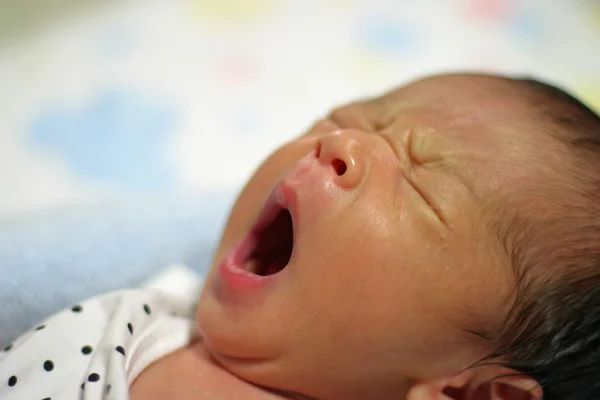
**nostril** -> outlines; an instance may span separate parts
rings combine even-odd
[[[318,141],[316,146],[315,153],[316,158],[320,158],[322,145],[320,141]]]
[[[345,162],[342,160],[338,159],[334,159],[332,162],[332,165],[338,176],[342,176],[346,171],[347,167]]]

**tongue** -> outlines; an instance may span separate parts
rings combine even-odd
[[[288,260],[284,251],[279,253],[280,254],[276,254],[271,257],[264,259],[255,258],[251,258],[246,261],[244,265],[244,269],[257,275],[266,276],[274,274],[282,270],[285,266]]]
[[[265,270],[265,275],[271,275],[276,273],[282,270],[285,266],[284,262],[281,259],[281,257],[273,259]]]
[[[249,272],[256,273],[260,267],[260,264],[258,260],[254,258],[250,258],[244,262],[244,269]]]
[[[289,254],[285,249],[277,254],[268,262],[268,266],[266,269],[266,275],[271,275],[281,271],[285,268],[291,258]]]

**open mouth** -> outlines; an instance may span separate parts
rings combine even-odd
[[[245,270],[259,276],[269,276],[277,273],[283,270],[289,262],[292,255],[294,243],[294,234],[292,217],[288,209],[284,208],[278,204],[267,205],[255,228],[251,231],[245,255],[242,259],[242,265]]]

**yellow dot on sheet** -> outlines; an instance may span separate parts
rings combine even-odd
[[[198,20],[204,24],[208,24],[212,26],[224,26],[242,24],[257,21],[271,14],[276,8],[276,4],[275,0],[254,0],[250,1],[246,0],[192,0],[193,7]]]
[[[357,0],[329,0],[331,1],[324,2],[323,6],[324,5],[333,9],[338,9],[344,11],[348,11],[349,8],[357,6],[360,2]]]
[[[361,52],[353,55],[348,62],[352,67],[352,73],[360,77],[368,77],[381,71],[383,64],[381,60],[377,55],[366,52]]]
[[[594,9],[591,14],[593,21],[593,22],[600,34],[600,2],[594,2]]]
[[[576,90],[576,93],[584,103],[597,113],[600,113],[600,81],[596,82],[593,82],[589,84],[580,85],[578,90]]]
[[[600,40],[600,2],[596,0],[590,0],[584,3],[588,7],[583,9],[585,16],[582,17],[582,22],[586,25],[590,25],[594,31],[596,40]]]

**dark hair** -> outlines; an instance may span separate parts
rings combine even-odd
[[[518,225],[503,237],[505,248],[515,268],[517,280],[513,303],[500,333],[496,339],[497,350],[480,363],[498,363],[535,379],[542,387],[545,400],[573,400],[600,399],[600,117],[578,100],[566,92],[551,85],[530,79],[512,80],[523,89],[536,115],[551,134],[559,139],[568,154],[564,166],[556,166],[557,171],[562,169],[562,179],[570,184],[563,188],[566,194],[554,193],[557,209],[542,220],[532,221],[530,215],[522,215],[511,221]]]

